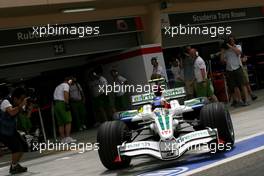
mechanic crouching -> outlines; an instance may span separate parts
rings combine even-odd
[[[12,160],[9,172],[11,173],[9,174],[15,174],[25,172],[27,172],[27,168],[20,165],[19,162],[23,155],[23,152],[27,152],[28,148],[27,144],[22,138],[16,129],[17,118],[19,113],[24,110],[27,105],[27,101],[26,94],[25,90],[22,88],[17,88],[13,90],[13,91],[10,99],[2,95],[1,97],[0,104],[1,109],[0,114],[0,141],[11,150],[12,154]]]

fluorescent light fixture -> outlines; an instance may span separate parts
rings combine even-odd
[[[75,8],[71,9],[65,9],[61,11],[64,13],[71,13],[84,12],[93,11],[96,9],[94,7],[90,7],[88,8],[77,8],[73,9]]]

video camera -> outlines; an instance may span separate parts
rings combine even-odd
[[[220,48],[225,49],[229,49],[228,45],[227,45],[229,42],[228,38],[225,38],[223,42],[222,44],[221,42]]]
[[[27,89],[27,93],[26,93],[28,98],[27,101],[29,104],[37,104],[38,100],[37,94],[35,88],[29,88]]]

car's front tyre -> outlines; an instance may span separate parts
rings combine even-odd
[[[100,159],[102,163],[107,169],[111,170],[124,168],[129,166],[131,161],[131,158],[126,156],[122,156],[120,159],[117,150],[117,146],[122,144],[123,142],[128,141],[131,139],[131,135],[128,128],[124,122],[120,121],[107,121],[109,122],[105,122],[99,127],[97,135],[97,141],[99,144],[99,149],[98,151]]]
[[[217,102],[213,103],[207,104],[201,109],[200,114],[200,123],[203,128],[209,127],[212,128],[217,128],[219,141],[217,141],[224,144],[223,151],[224,149],[224,151],[233,147],[235,140],[235,136],[232,122],[229,111],[228,110],[223,103]]]

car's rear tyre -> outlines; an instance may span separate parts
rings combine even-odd
[[[232,121],[228,110],[223,103],[217,102],[209,104],[208,104],[203,107],[200,112],[200,123],[203,128],[209,127],[212,128],[217,128],[218,132],[218,136],[220,140],[220,142],[224,144],[224,145],[225,146],[220,148],[224,148],[219,151],[224,151],[229,149],[233,147],[235,140],[235,136]]]
[[[124,168],[129,166],[131,161],[131,158],[126,156],[121,156],[121,161],[119,160],[118,162],[118,155],[117,146],[122,144],[123,142],[128,141],[131,139],[131,135],[128,128],[124,122],[120,121],[111,121],[103,123],[100,127],[99,127],[97,135],[97,141],[99,144],[99,149],[98,151],[100,159],[102,163],[106,168],[111,170]]]

